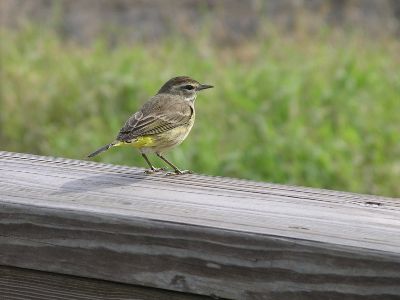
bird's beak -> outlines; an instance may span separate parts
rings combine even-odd
[[[198,86],[196,90],[198,91],[206,89],[212,88],[215,86],[204,84],[200,84],[202,85]]]

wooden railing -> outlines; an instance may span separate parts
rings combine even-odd
[[[0,299],[209,299],[213,298],[250,299],[400,299],[400,199],[388,198],[200,175],[167,176],[161,175],[144,175],[142,169],[89,162],[5,152],[0,153]]]

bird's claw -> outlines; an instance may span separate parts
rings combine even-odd
[[[145,174],[153,174],[159,172],[165,171],[167,169],[163,168],[153,168],[151,169],[147,169],[145,170]]]
[[[166,174],[167,176],[178,175],[190,174],[194,173],[190,170],[176,170],[172,172],[167,172]]]

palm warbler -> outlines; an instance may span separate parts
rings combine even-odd
[[[115,141],[102,147],[87,156],[92,157],[113,147],[124,145],[130,145],[138,149],[150,168],[146,173],[152,173],[164,170],[161,168],[155,168],[149,160],[146,154],[150,153],[154,153],[160,158],[173,168],[174,172],[169,174],[184,174],[190,172],[186,170],[182,171],[164,157],[162,153],[181,143],[188,135],[195,121],[195,113],[194,104],[198,91],[205,89],[212,88],[213,86],[200,83],[186,76],[179,76],[171,79],[164,84],[155,96],[151,98],[143,105],[141,109],[134,114],[129,118],[121,129]]]

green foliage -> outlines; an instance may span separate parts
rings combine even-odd
[[[328,35],[298,39],[285,39],[273,36],[232,48],[213,46],[205,35],[196,42],[170,37],[153,45],[122,45],[110,49],[101,41],[86,47],[61,40],[56,34],[33,27],[18,31],[1,31],[0,146],[4,150],[83,159],[90,152],[112,140],[127,117],[131,114],[169,78],[178,75],[189,75],[202,82],[215,85],[215,89],[202,92],[196,101],[197,119],[189,138],[179,147],[167,154],[177,165],[203,173],[309,186],[394,196],[400,196],[400,46],[397,41],[378,43],[354,34],[338,37]],[[145,166],[143,159],[129,147],[121,147],[102,154],[96,160],[111,163]]]

